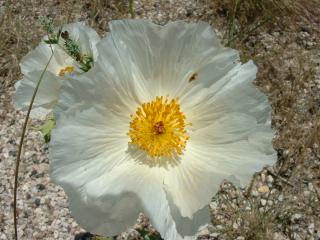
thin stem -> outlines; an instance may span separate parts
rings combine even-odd
[[[133,0],[129,0],[129,10],[132,18],[134,18],[135,14],[134,9],[134,4]]]
[[[230,46],[230,44],[238,38],[242,41],[243,39],[260,27],[272,19],[269,17],[268,17],[264,19],[251,29],[246,29],[242,32],[244,33],[239,33],[235,34],[232,39],[228,41],[226,45],[229,46]],[[244,35],[245,34],[247,35]]]
[[[24,139],[29,118],[35,98],[44,75],[50,63],[54,53],[51,45],[50,44],[51,51],[51,55],[44,69],[41,74],[34,91],[30,102],[25,120],[23,125],[21,138],[20,139],[19,147],[16,161],[16,165],[14,183],[14,200],[13,205],[14,225],[15,239],[18,240],[17,221],[17,199],[18,179],[19,167],[20,163],[22,150],[23,144]]]
[[[233,8],[232,16],[230,20],[229,27],[228,40],[228,44],[234,35],[235,25],[235,20],[238,7],[239,1],[240,0],[236,0],[235,3],[234,10]]]

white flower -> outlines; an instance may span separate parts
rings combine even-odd
[[[45,73],[42,81],[40,85],[39,90],[34,103],[34,110],[31,111],[33,117],[42,117],[49,113],[56,104],[62,83],[67,79],[69,74],[79,74],[83,73],[78,62],[69,55],[60,47],[64,45],[63,39],[60,37],[59,45],[53,44],[54,55]],[[37,47],[23,58],[20,65],[22,74],[24,75],[23,79],[16,83],[16,92],[13,98],[13,102],[16,109],[26,110],[29,106],[32,94],[43,70],[44,70],[52,51],[49,45],[43,41]],[[100,39],[97,33],[92,28],[85,26],[83,22],[65,25],[62,29],[62,31],[68,31],[71,39],[75,40],[78,44],[82,53],[92,56],[95,61],[97,57],[97,51],[95,46]]]
[[[64,188],[69,197],[72,214],[81,226],[93,233],[112,236],[118,234],[129,226],[134,224],[139,212],[144,212],[164,239],[174,240],[181,239],[192,239],[200,226],[209,222],[209,212],[207,206],[224,178],[243,184],[247,184],[253,173],[260,170],[264,165],[273,163],[276,158],[271,142],[273,135],[270,125],[270,107],[265,96],[256,89],[252,82],[255,78],[257,68],[251,61],[243,65],[239,61],[238,51],[221,46],[215,34],[207,23],[193,23],[173,22],[161,27],[148,21],[138,20],[112,21],[110,34],[97,45],[99,56],[93,71],[77,77],[77,81],[68,81],[63,89],[57,110],[61,112],[56,129],[53,129],[50,152],[50,168],[52,180]]]

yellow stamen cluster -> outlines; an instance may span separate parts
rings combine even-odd
[[[185,130],[186,124],[186,119],[184,114],[180,110],[180,106],[177,99],[172,99],[170,102],[168,99],[161,96],[150,102],[144,103],[138,108],[135,114],[131,116],[132,120],[130,123],[130,129],[128,134],[131,139],[131,143],[137,145],[140,149],[144,150],[147,154],[153,158],[158,157],[171,157],[176,154],[181,154],[186,147],[186,143],[189,137]]]
[[[69,74],[74,72],[75,70],[76,69],[72,66],[66,66],[66,67],[61,69],[58,74],[60,77],[64,76],[65,74]]]

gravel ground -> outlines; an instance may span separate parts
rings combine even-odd
[[[302,0],[298,3],[304,4],[298,18],[273,18],[274,22],[281,21],[283,28],[279,24],[267,25],[251,32],[244,38],[236,39],[232,46],[240,50],[244,59],[254,59],[259,67],[257,86],[267,94],[273,108],[273,126],[277,133],[273,144],[278,153],[278,162],[253,176],[251,185],[244,189],[240,189],[227,182],[221,183],[221,190],[214,196],[210,205],[212,212],[212,222],[198,233],[200,239],[243,239],[316,240],[320,239],[320,93],[320,82],[319,19],[315,18],[320,9],[319,5],[315,8]],[[14,168],[18,142],[25,113],[16,111],[12,108],[11,97],[14,91],[13,84],[21,77],[18,65],[20,58],[38,43],[43,33],[35,19],[39,15],[49,15],[57,22],[87,20],[97,31],[103,35],[109,21],[115,19],[131,17],[125,1],[66,1],[50,0],[52,1],[30,1],[0,2],[1,31],[0,72],[1,93],[0,106],[0,240],[13,239],[12,203]],[[84,232],[72,218],[68,209],[68,202],[62,189],[51,182],[48,173],[48,147],[39,133],[32,129],[42,123],[34,120],[29,123],[29,130],[25,142],[20,171],[18,196],[19,230],[20,239],[72,239],[76,236],[80,239],[86,239],[83,233],[81,238],[79,234]],[[233,1],[221,0],[213,2],[184,0],[168,1],[145,0],[135,2],[135,18],[147,18],[161,24],[177,19],[189,21],[203,20],[212,24],[217,30],[218,35],[223,38],[228,28],[227,6]],[[116,238],[121,239],[142,239],[141,229],[154,232],[146,217],[141,214],[134,227]]]

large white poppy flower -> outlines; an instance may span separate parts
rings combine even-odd
[[[264,165],[273,163],[276,158],[271,142],[273,135],[270,125],[270,107],[265,96],[256,89],[252,82],[255,78],[257,68],[251,61],[242,65],[239,61],[238,51],[222,47],[210,26],[204,22],[196,23],[172,22],[164,26],[159,26],[144,20],[112,21],[110,34],[97,45],[99,56],[92,72],[80,76],[65,84],[56,111],[61,112],[56,127],[53,131],[50,149],[50,168],[52,180],[64,188],[69,197],[72,214],[81,226],[93,233],[104,235],[115,235],[134,224],[139,212],[144,212],[164,239],[174,240],[183,239],[192,239],[200,226],[209,222],[209,212],[207,206],[223,179],[229,179],[237,183],[247,184],[253,173],[260,170]]]
[[[49,113],[56,104],[62,83],[67,79],[69,74],[79,74],[83,73],[78,62],[69,55],[60,47],[64,45],[62,37],[59,42],[60,46],[53,44],[51,49],[49,44],[47,44],[43,41],[32,51],[23,58],[20,65],[22,74],[24,75],[23,79],[16,83],[16,92],[13,97],[13,102],[16,109],[26,110],[30,104],[30,100],[40,76],[48,61],[53,49],[54,55],[45,73],[33,106],[34,108],[31,113],[35,117],[42,117]],[[100,38],[96,32],[91,28],[85,25],[84,22],[75,23],[66,25],[61,29],[64,31],[68,31],[70,38],[76,41],[80,48],[81,53],[91,56],[96,60],[97,54],[96,45]]]

